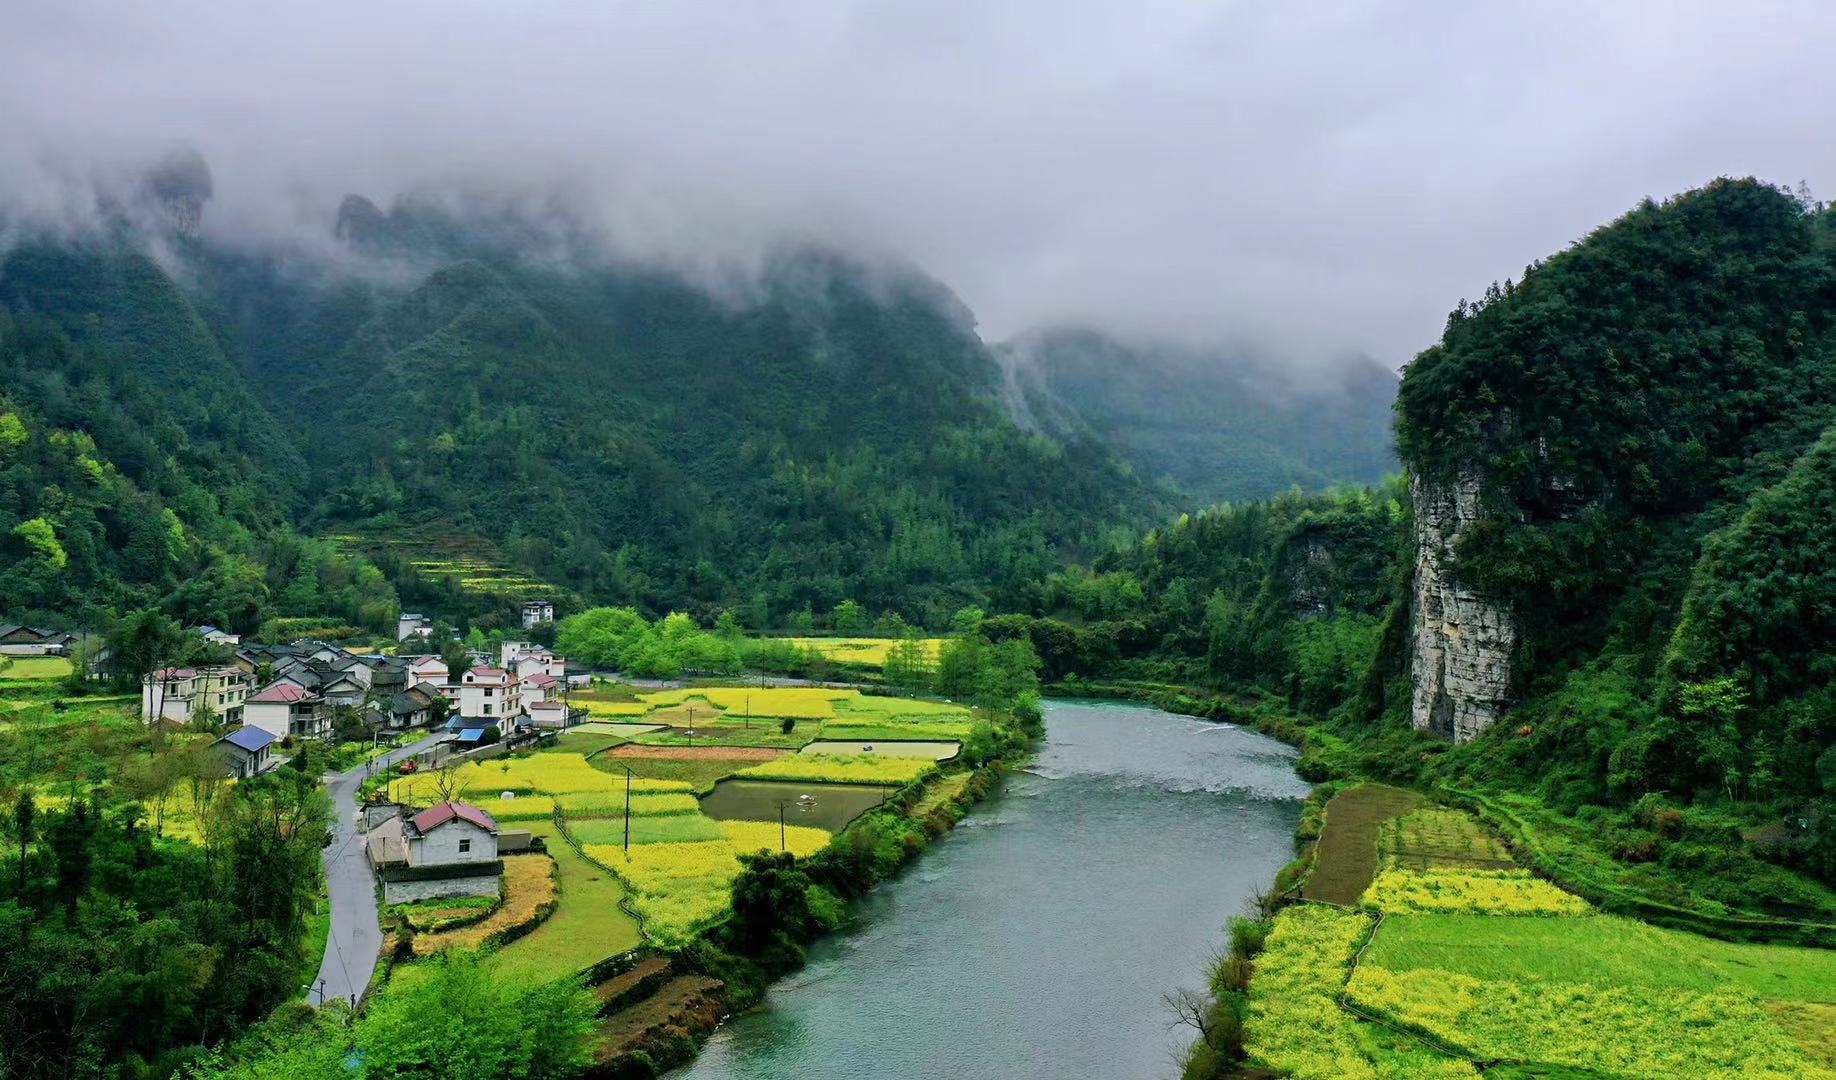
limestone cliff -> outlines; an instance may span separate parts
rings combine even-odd
[[[1415,537],[1410,655],[1413,689],[1411,717],[1414,727],[1433,731],[1457,742],[1471,741],[1493,724],[1506,706],[1512,675],[1512,658],[1520,635],[1517,618],[1507,605],[1491,599],[1459,581],[1453,570],[1454,546],[1479,516],[1482,479],[1476,471],[1464,469],[1453,483],[1437,483],[1416,475],[1410,477]]]

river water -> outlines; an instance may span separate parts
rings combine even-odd
[[[950,1080],[1033,1077],[1114,1080],[1177,1076],[1176,1059],[1192,1032],[1171,1028],[1161,994],[1176,987],[1202,987],[1208,956],[1224,942],[1223,926],[1291,855],[1291,838],[1308,785],[1292,771],[1293,750],[1253,731],[1130,705],[1051,701],[1046,707],[1047,733],[1030,769],[1015,776],[904,872],[855,906],[851,926],[811,947],[808,966],[776,985],[759,1007],[724,1026],[676,1080],[858,1080],[877,1077]]]

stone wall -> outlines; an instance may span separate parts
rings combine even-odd
[[[387,881],[382,882],[384,903],[389,904],[405,903],[438,898],[473,896],[499,896],[501,879],[496,875],[417,880]]]
[[[1413,680],[1412,721],[1415,728],[1433,731],[1456,742],[1468,742],[1490,727],[1506,708],[1512,676],[1512,658],[1520,635],[1517,619],[1508,606],[1490,599],[1457,580],[1452,571],[1455,543],[1478,518],[1483,479],[1470,469],[1451,484],[1433,484],[1414,474],[1409,482],[1414,517],[1415,545],[1412,604],[1411,671]]]

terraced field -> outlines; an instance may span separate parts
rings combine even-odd
[[[1452,1076],[1569,1076],[1784,1080],[1787,1076],[1836,1080],[1836,951],[1719,941],[1599,913],[1584,901],[1512,864],[1509,853],[1477,820],[1455,809],[1409,805],[1404,793],[1371,792],[1368,786],[1341,793],[1329,804],[1327,834],[1347,794],[1355,811],[1336,820],[1354,825],[1329,846],[1322,834],[1315,871],[1337,895],[1361,876],[1371,882],[1350,906],[1300,905],[1281,912],[1253,976],[1246,1044],[1253,1062],[1302,1078]]]
[[[939,758],[955,756],[959,743],[933,739],[940,732],[966,736],[975,720],[968,709],[947,703],[864,696],[855,691],[811,688],[700,687],[639,693],[609,688],[578,696],[615,719],[594,720],[567,730],[542,752],[467,763],[444,777],[424,773],[390,779],[388,796],[416,806],[436,801],[442,780],[510,826],[537,829],[549,837],[560,871],[559,929],[544,926],[529,936],[539,942],[560,937],[581,918],[571,899],[567,858],[555,845],[618,880],[624,902],[643,919],[643,934],[653,942],[670,944],[726,913],[741,854],[760,849],[814,853],[851,820],[906,784],[934,774]],[[924,752],[906,757],[877,752],[794,754],[824,731],[850,727],[884,729],[919,740]],[[818,748],[834,752],[865,749],[845,739]],[[539,949],[520,940],[507,947],[528,954]],[[600,957],[575,955],[578,969]]]
[[[463,591],[484,595],[515,598],[552,596],[557,590],[549,584],[529,577],[508,567],[493,544],[477,536],[437,530],[414,530],[388,534],[350,533],[336,534],[325,537],[343,549],[365,554],[388,550],[409,564],[417,573],[430,578],[448,578],[456,580]]]

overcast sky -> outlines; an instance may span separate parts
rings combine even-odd
[[[564,192],[626,252],[674,258],[740,257],[786,235],[900,252],[944,280],[973,308],[991,341],[1044,321],[1079,320],[1134,334],[1258,339],[1297,357],[1359,349],[1397,365],[1437,336],[1449,307],[1651,195],[1661,197],[1728,173],[1836,191],[1836,3],[1800,2],[1222,3],[937,0],[885,3],[333,2],[285,3],[62,1],[10,4],[0,15],[0,199],[42,210],[59,204],[58,182],[187,141],[209,158],[217,191],[206,225],[219,235],[269,239],[323,227],[347,190],[379,200],[414,187]]]

